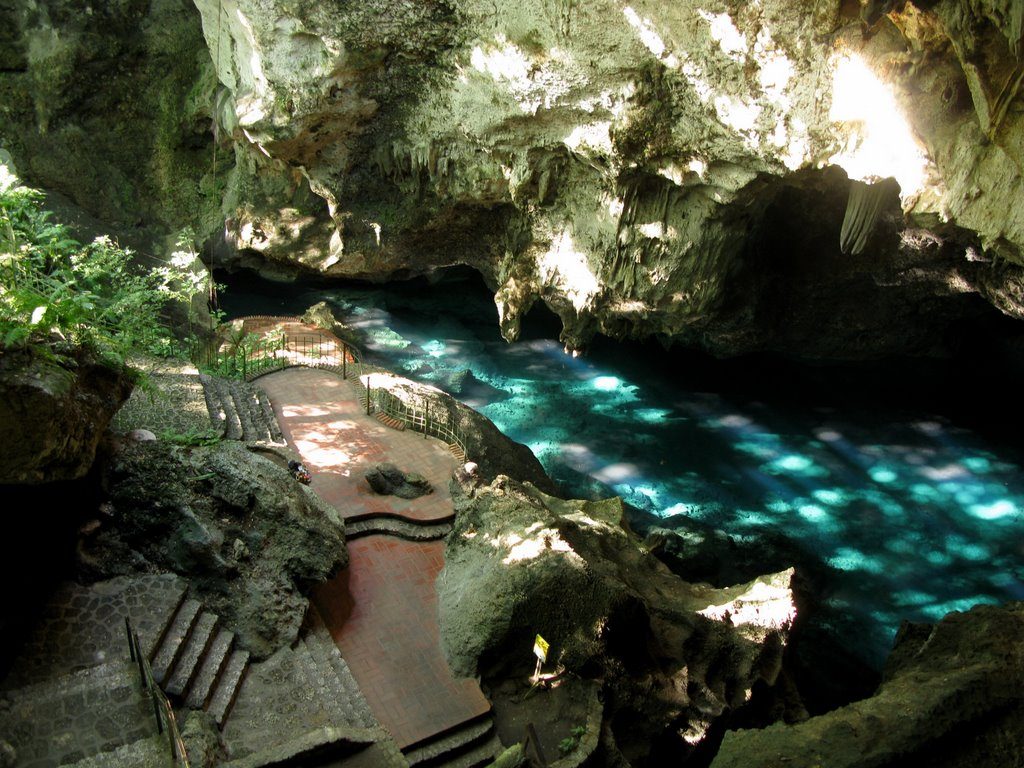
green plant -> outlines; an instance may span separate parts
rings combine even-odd
[[[583,736],[586,734],[587,730],[586,726],[574,726],[570,731],[571,736],[560,741],[558,745],[559,752],[564,756],[577,749]]]
[[[163,321],[163,312],[172,302],[190,302],[203,285],[204,276],[193,269],[194,259],[175,258],[154,270],[143,270],[136,267],[133,253],[103,235],[85,246],[73,238],[65,226],[52,220],[52,214],[42,208],[43,195],[38,191],[10,183],[0,187],[0,347],[6,348],[59,339],[91,348],[104,357],[121,363],[134,350],[165,356],[181,353],[180,346]]]
[[[179,445],[190,447],[215,445],[221,441],[221,435],[213,429],[199,430],[190,429],[185,432],[180,432],[170,429],[166,429],[161,432],[160,436],[162,440]]]

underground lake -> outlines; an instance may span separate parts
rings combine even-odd
[[[558,319],[540,309],[527,317],[520,340],[509,345],[499,336],[495,306],[479,277],[456,271],[439,280],[377,285],[272,284],[246,272],[220,276],[228,287],[220,300],[228,318],[257,314],[300,314],[315,302],[328,301],[337,316],[363,333],[371,359],[409,378],[440,387],[486,415],[507,435],[529,446],[567,496],[591,498],[619,495],[634,508],[631,522],[641,535],[653,528],[687,526],[724,532],[741,544],[784,543],[781,556],[815,564],[827,629],[847,652],[872,669],[881,667],[902,620],[935,622],[950,611],[1024,597],[1024,480],[1021,457],[1003,431],[975,429],[962,403],[982,394],[955,392],[961,410],[949,414],[947,391],[965,381],[941,382],[951,369],[917,362],[818,369],[773,360],[721,361],[666,349],[657,344],[621,344],[602,339],[581,358],[566,354],[558,340]],[[980,373],[975,388],[989,386]]]

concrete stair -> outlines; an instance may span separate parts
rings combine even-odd
[[[152,704],[142,688],[138,668],[130,659],[123,617],[130,616],[145,653],[155,654],[187,604],[185,582],[171,573],[120,577],[90,585],[64,584],[51,595],[0,692],[0,736],[11,743],[18,755],[17,765],[45,768],[61,765],[164,765],[167,758],[166,741],[157,752],[149,748],[157,732]],[[158,754],[161,762],[155,764],[150,756]],[[128,754],[132,756],[128,762],[116,762]]]
[[[248,666],[249,652],[234,648],[234,634],[221,627],[218,615],[205,611],[199,601],[187,599],[182,602],[151,656],[151,661],[154,677],[171,700],[179,705],[205,710],[213,716],[218,725],[223,725],[235,700]]]
[[[404,749],[403,752],[411,768],[476,768],[490,764],[503,749],[495,730],[492,716],[489,712],[479,717],[465,722],[453,728]]]
[[[408,541],[423,542],[441,539],[447,536],[452,530],[452,521],[415,521],[391,515],[377,515],[370,517],[364,517],[346,522],[345,532],[346,540],[354,540],[368,535],[381,534],[394,536]]]
[[[283,445],[285,441],[268,398],[261,388],[249,383],[200,374],[207,409],[212,423],[225,439],[239,440]]]

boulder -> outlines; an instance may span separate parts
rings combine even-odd
[[[415,473],[405,473],[392,464],[386,463],[377,465],[364,474],[369,485],[378,495],[392,495],[405,499],[414,499],[433,492],[433,489],[424,477]]]
[[[58,351],[30,347],[23,350],[7,350],[0,357],[0,484],[34,484],[82,478],[92,467],[100,441],[112,417],[131,392],[132,380],[127,370],[101,361],[86,350],[71,348]]]
[[[772,685],[781,670],[782,654],[795,611],[791,589],[792,569],[758,577],[745,584],[720,589],[683,581],[641,547],[639,539],[625,527],[622,500],[562,501],[526,484],[501,476],[488,486],[453,486],[457,522],[447,544],[445,568],[437,583],[442,642],[454,673],[482,677],[491,686],[530,674],[534,662],[530,650],[538,633],[550,642],[547,668],[603,682],[605,718],[617,747],[629,759],[649,760],[656,741],[675,756],[691,753],[720,718],[749,701],[757,684]]]
[[[85,573],[98,579],[142,569],[171,570],[188,578],[200,598],[226,621],[245,647],[259,659],[294,641],[308,605],[305,595],[309,588],[347,565],[343,520],[308,487],[296,482],[282,466],[234,441],[225,441],[214,446],[186,448],[163,442],[132,442],[123,444],[106,467],[104,479],[109,514],[79,547]]]
[[[1017,766],[1024,751],[1024,707],[1019,696],[1024,677],[1024,603],[1015,602],[1003,607],[979,606],[966,613],[952,612],[935,625],[903,624],[884,672],[882,684],[874,696],[792,726],[776,724],[760,730],[727,732],[712,768],[774,768],[781,765],[805,766],[826,765],[830,768],[870,768],[899,765],[925,765],[937,768],[960,766]]]

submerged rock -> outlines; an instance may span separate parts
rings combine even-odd
[[[445,568],[437,582],[442,641],[453,671],[462,676],[482,675],[489,684],[530,674],[534,662],[530,650],[538,632],[551,643],[547,667],[602,681],[606,721],[618,750],[629,758],[645,759],[656,747],[683,756],[697,747],[720,717],[745,704],[754,694],[755,684],[771,685],[779,674],[787,635],[795,613],[790,585],[793,569],[755,578],[748,583],[720,589],[682,581],[640,546],[639,540],[624,526],[622,501],[616,498],[598,502],[563,501],[501,476],[488,486],[453,487],[457,519],[447,546]],[[652,746],[666,739],[669,746]]]
[[[130,393],[132,382],[127,370],[101,362],[84,350],[66,350],[58,356],[50,350],[29,350],[5,350],[0,356],[0,483],[38,483],[77,479],[84,476],[92,466],[99,443],[111,419]]]
[[[163,442],[126,443],[111,459],[104,480],[109,500],[109,517],[80,547],[84,572],[99,579],[140,570],[171,570],[188,578],[203,601],[221,616],[255,657],[264,657],[294,641],[308,604],[306,590],[348,564],[342,522],[336,511],[276,463],[250,451],[233,440],[212,446],[184,448]]]
[[[966,613],[953,612],[935,626],[903,624],[886,667],[882,684],[874,696],[793,726],[777,724],[760,730],[737,731],[726,734],[713,768],[776,768],[781,765],[805,766],[822,765],[831,768],[878,768],[895,765],[925,765],[940,768],[956,766],[1017,766],[1024,751],[1024,705],[1019,694],[1024,680],[1024,603],[1013,603],[1003,607],[979,606]]]

